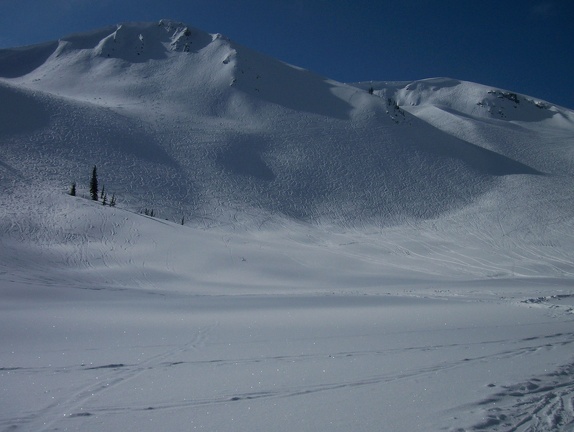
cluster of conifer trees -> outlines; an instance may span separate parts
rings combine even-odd
[[[90,181],[90,196],[92,200],[97,201],[101,200],[103,206],[108,205],[113,208],[116,204],[115,192],[112,196],[108,203],[107,193],[105,191],[105,186],[102,185],[101,191],[99,187],[97,171],[97,166],[93,166],[92,173]],[[149,210],[147,208],[142,212],[147,216],[156,217],[155,213],[153,209]],[[76,182],[73,182],[70,189],[69,194],[72,196],[76,196]],[[182,216],[180,224],[184,225],[186,217]]]
[[[108,203],[108,199],[107,194],[105,191],[105,186],[102,186],[101,191],[99,189],[98,179],[97,172],[97,167],[93,166],[92,175],[90,181],[90,195],[92,200],[97,201],[101,200],[103,205],[108,205],[112,207],[116,206],[116,198],[114,193]],[[69,194],[72,196],[76,196],[76,184],[77,183],[73,182]]]

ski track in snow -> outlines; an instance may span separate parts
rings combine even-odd
[[[471,370],[475,367],[513,358],[524,361],[530,356],[541,351],[551,351],[559,347],[568,347],[574,345],[574,333],[564,333],[514,340],[497,339],[459,344],[412,346],[390,349],[271,356],[239,357],[220,359],[184,360],[205,347],[216,327],[195,330],[193,339],[132,364],[120,363],[58,368],[1,368],[0,372],[28,376],[38,374],[73,375],[79,377],[88,372],[91,378],[80,378],[83,383],[67,390],[65,399],[57,399],[48,406],[36,412],[25,412],[17,418],[3,419],[0,423],[7,431],[20,429],[40,431],[61,430],[69,420],[89,422],[94,419],[128,413],[149,412],[183,412],[196,408],[264,399],[273,399],[280,403],[281,399],[301,397],[316,394],[328,399],[330,393],[364,387],[383,388],[391,383],[410,382],[455,369]],[[405,353],[416,357],[429,352],[444,352],[443,358],[449,358],[448,351],[463,352],[470,349],[478,352],[489,346],[496,347],[490,354],[451,360],[444,360],[414,368],[408,366],[400,372],[374,374],[354,373],[359,376],[351,380],[340,377],[336,380],[302,385],[290,384],[279,387],[261,385],[255,391],[238,388],[234,392],[224,391],[214,398],[197,396],[184,401],[171,401],[161,396],[148,395],[144,406],[122,400],[110,405],[105,404],[105,393],[120,387],[127,387],[133,379],[146,380],[146,374],[160,372],[187,380],[194,375],[194,370],[206,365],[224,375],[238,368],[242,370],[268,365],[272,368],[292,368],[297,365],[311,365],[320,364],[331,367],[338,363],[351,367],[355,361],[362,358],[371,361]],[[561,431],[572,425],[573,385],[571,379],[574,365],[565,365],[555,372],[533,378],[524,383],[503,386],[501,390],[477,404],[463,408],[470,411],[484,410],[485,420],[467,429],[451,429],[459,430],[536,431]],[[100,402],[93,407],[91,401],[97,398]],[[81,430],[81,423],[73,426]]]
[[[119,363],[95,366],[87,366],[83,365],[75,370],[69,368],[45,370],[41,369],[11,368],[6,369],[0,368],[0,371],[7,371],[26,374],[45,373],[61,373],[65,374],[78,373],[82,371],[97,371],[98,375],[88,384],[75,389],[67,389],[70,396],[63,400],[57,400],[38,412],[27,413],[22,417],[0,421],[8,430],[19,429],[22,425],[28,430],[43,431],[56,430],[60,429],[54,426],[65,418],[88,417],[94,413],[84,410],[84,407],[89,405],[91,399],[104,393],[119,385],[125,385],[131,380],[155,368],[172,367],[180,363],[169,360],[187,352],[199,349],[205,344],[209,336],[209,328],[195,330],[194,337],[184,344],[175,346],[168,350],[144,359],[135,364],[127,364]],[[9,425],[18,424],[15,428]],[[143,351],[147,347],[141,347]]]
[[[488,406],[484,415],[485,420],[467,430],[477,431],[532,432],[557,432],[574,430],[574,385],[571,380],[574,373],[574,363],[561,367],[556,371],[539,377],[533,378],[526,382],[508,386],[491,397],[479,403],[477,407]]]

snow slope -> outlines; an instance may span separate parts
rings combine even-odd
[[[163,20],[158,23],[126,23],[36,46],[0,50],[0,290],[3,299],[0,317],[0,430],[177,430],[194,428],[212,430],[570,430],[573,424],[571,370],[574,245],[574,112],[544,101],[487,86],[444,78],[399,83],[383,82],[343,84],[259,54],[220,35],[211,35],[178,22]],[[86,199],[92,166],[98,166],[100,185],[117,196],[117,208]],[[72,182],[78,182],[78,197],[66,195]],[[142,215],[143,209],[154,209],[155,218]]]

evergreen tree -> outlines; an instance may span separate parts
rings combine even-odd
[[[102,204],[105,206],[107,203],[107,194],[103,194],[102,200]]]
[[[102,185],[102,187],[100,195],[100,199],[103,199],[105,195],[105,185]]]
[[[95,166],[93,167],[92,176],[90,182],[90,193],[92,200],[97,201],[98,201],[98,188],[97,171],[97,167]]]
[[[76,196],[76,184],[74,181],[71,186],[71,188],[69,194],[72,196]]]
[[[111,198],[110,203],[109,202],[110,207],[115,207],[116,203],[115,193],[113,193]]]

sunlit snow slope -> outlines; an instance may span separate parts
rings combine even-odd
[[[379,268],[381,261],[409,273],[413,268],[432,274],[460,274],[481,277],[518,275],[563,277],[572,275],[573,198],[574,112],[544,101],[487,86],[441,78],[405,83],[370,82],[350,85],[339,83],[259,54],[218,35],[211,35],[177,22],[163,20],[158,23],[130,23],[66,37],[43,45],[0,50],[0,179],[3,216],[1,223],[4,242],[23,235],[50,243],[49,232],[67,229],[61,217],[47,223],[46,207],[61,215],[63,204],[73,221],[90,202],[71,203],[66,194],[73,182],[77,182],[79,196],[87,196],[91,167],[97,164],[101,186],[117,196],[118,208],[137,212],[152,208],[158,217],[200,228],[226,227],[273,230],[280,226],[328,227],[350,237],[341,241],[347,254]],[[355,251],[352,244],[362,235],[371,246]],[[404,254],[414,260],[405,269]],[[83,221],[71,231],[84,232]],[[26,218],[25,228],[16,225]],[[74,241],[64,236],[62,243]]]

